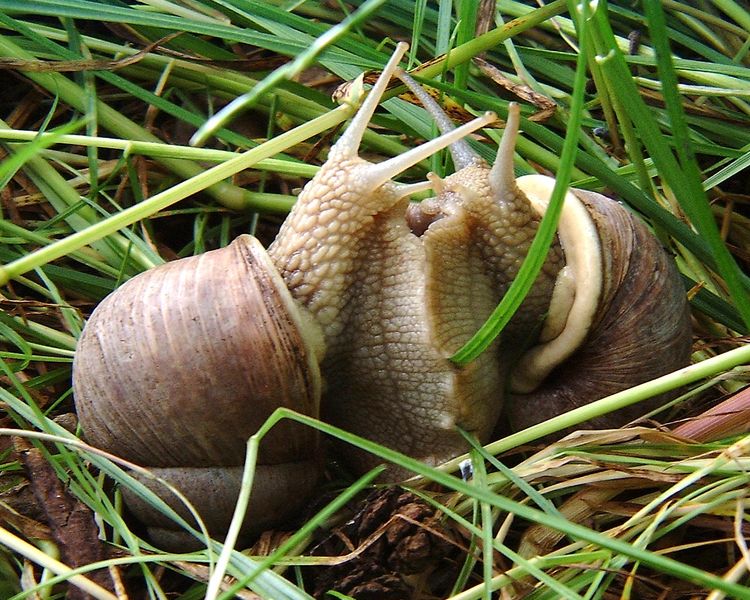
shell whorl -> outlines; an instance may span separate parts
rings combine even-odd
[[[203,506],[208,499],[175,473],[186,470],[236,468],[244,463],[246,443],[275,409],[283,405],[315,417],[319,414],[321,379],[318,364],[318,333],[300,317],[290,295],[259,242],[251,236],[241,236],[225,248],[159,266],[133,278],[101,302],[88,321],[78,345],[73,367],[73,386],[79,418],[89,443],[146,467],[167,468],[167,476],[181,487],[204,514],[209,515],[212,509]],[[261,443],[260,464],[302,463],[309,474],[316,473],[318,438],[314,430],[284,421]],[[213,491],[235,499],[240,485],[236,478],[214,478],[208,486],[214,488],[228,481],[233,489]],[[232,512],[215,517],[227,525]]]
[[[644,382],[689,364],[692,340],[689,309],[684,288],[674,262],[656,238],[641,221],[615,201],[595,193],[581,190],[571,190],[587,208],[601,240],[603,287],[591,330],[575,353],[555,369],[538,388],[527,394],[513,394],[507,403],[507,417],[512,430],[520,430],[592,401]],[[592,420],[585,426],[607,428],[623,425],[662,403],[666,397],[658,396],[647,401]]]

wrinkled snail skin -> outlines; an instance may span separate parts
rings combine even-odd
[[[598,399],[686,366],[690,361],[692,334],[686,294],[673,260],[645,225],[612,199],[593,192],[572,189],[567,193],[555,240],[539,277],[521,307],[500,336],[500,364],[510,375],[504,417],[511,431],[518,431]],[[410,208],[409,219],[425,236],[438,224],[459,214],[476,229],[471,241],[479,250],[499,301],[516,274],[551,197],[554,180],[543,175],[530,175],[514,180],[512,158],[519,122],[518,106],[511,103],[506,127],[495,164],[489,169],[462,140],[451,148],[458,171],[444,180],[433,182],[438,195],[423,208]],[[584,426],[605,428],[620,426],[660,405],[671,395],[666,394],[590,421]],[[398,73],[436,120],[443,133],[454,127],[437,103],[406,74]],[[539,339],[530,338],[531,332],[538,332]],[[519,357],[515,348],[526,348]]]
[[[425,238],[425,245],[438,228],[464,229],[462,244],[473,249],[481,264],[476,266],[492,289],[492,303],[494,308],[512,283],[530,247],[541,220],[541,214],[534,208],[516,182],[513,166],[513,156],[520,123],[520,112],[517,105],[511,104],[507,122],[498,150],[495,162],[491,168],[462,139],[450,148],[457,171],[443,180],[431,175],[436,197],[409,207],[407,220],[411,228]],[[522,306],[506,328],[506,334],[514,337],[512,348],[523,347],[538,328],[548,310],[557,277],[565,262],[559,240],[555,238],[539,275]],[[396,73],[419,99],[435,120],[443,133],[452,130],[454,125],[431,96],[403,71]],[[440,264],[435,261],[435,277],[440,277]],[[508,364],[508,359],[504,357],[501,364]]]
[[[490,353],[466,369],[456,369],[447,358],[473,334],[492,308],[492,295],[488,285],[474,285],[479,256],[469,259],[461,238],[431,245],[414,235],[406,224],[407,188],[390,182],[398,173],[492,119],[487,116],[384,163],[372,164],[357,157],[358,144],[387,81],[383,78],[375,86],[342,138],[332,147],[327,162],[305,189],[268,252],[296,300],[324,330],[326,353],[322,368],[327,383],[322,416],[333,424],[431,464],[437,464],[466,450],[466,444],[455,428],[456,424],[486,439],[501,409],[495,392],[501,387],[500,373]],[[382,462],[375,456],[347,447],[345,460],[355,471],[364,471]],[[452,281],[443,275],[441,283],[433,280],[434,264],[450,264]],[[399,62],[396,55],[384,72],[391,72]],[[394,469],[388,476],[399,476]]]

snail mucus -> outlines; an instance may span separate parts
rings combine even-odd
[[[247,440],[278,406],[314,416],[433,465],[467,451],[456,425],[486,443],[504,410],[511,427],[518,429],[688,364],[691,338],[686,297],[673,262],[647,228],[618,203],[591,191],[568,191],[555,242],[529,295],[500,338],[476,360],[460,369],[448,359],[474,334],[504,295],[528,249],[555,182],[539,174],[514,179],[513,152],[519,125],[518,106],[512,105],[495,164],[489,168],[462,139],[496,118],[488,113],[456,129],[435,103],[397,67],[406,47],[401,43],[344,133],[332,147],[318,174],[305,187],[273,243],[265,250],[255,238],[244,234],[225,248],[164,264],[131,279],[101,302],[88,321],[76,350],[73,375],[75,400],[84,434],[90,443],[139,464],[181,489],[202,515],[211,533],[220,536],[229,523],[237,496]],[[284,421],[263,441],[244,533],[257,532],[294,512],[315,487],[321,467],[320,444],[316,431]],[[443,131],[441,136],[379,164],[367,162],[356,154],[364,132],[391,77],[397,72],[415,91]],[[436,196],[418,205],[409,203],[414,186],[395,183],[393,177],[449,145],[457,171],[444,179],[429,177]],[[187,535],[166,518],[128,495],[128,506],[163,546],[181,546]],[[342,456],[353,472],[363,472],[379,463],[377,457],[349,447]],[[142,480],[182,514],[184,507],[150,479]],[[639,414],[637,409],[617,415],[620,424]],[[386,475],[394,480],[405,475],[392,468]]]

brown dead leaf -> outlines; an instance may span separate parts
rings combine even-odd
[[[701,442],[707,442],[747,432],[750,430],[750,385],[737,392],[714,407],[695,417],[681,424],[672,431],[673,435],[682,437]]]
[[[24,467],[38,503],[44,511],[53,538],[59,548],[61,561],[73,568],[86,565],[109,558],[108,548],[99,538],[99,532],[92,512],[88,507],[68,493],[55,471],[38,448],[34,447],[25,439],[18,437],[14,439],[14,445]],[[102,587],[114,593],[116,585],[107,570],[100,569],[88,573],[87,577]],[[71,585],[66,596],[69,600],[87,600],[91,597],[79,588]],[[119,575],[116,579],[119,584]]]
[[[50,528],[46,525],[15,510],[6,502],[0,501],[0,522],[3,522],[15,529],[25,537],[43,540],[51,540],[52,536]],[[3,496],[8,494],[4,491]]]
[[[529,121],[544,122],[553,116],[557,108],[556,103],[550,98],[534,91],[529,86],[515,83],[507,77],[496,67],[482,58],[476,57],[474,61],[483,73],[499,85],[522,100],[530,103],[541,110],[529,117]]]

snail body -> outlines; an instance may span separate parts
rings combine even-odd
[[[495,165],[490,169],[473,155],[461,138],[495,119],[490,113],[456,129],[436,107],[424,102],[444,130],[441,136],[392,159],[374,165],[357,156],[361,137],[406,47],[401,44],[318,174],[305,187],[267,252],[251,236],[242,236],[226,248],[171,263],[137,276],[105,299],[92,315],[79,342],[74,363],[74,393],[84,432],[91,443],[144,465],[178,486],[207,518],[210,532],[221,535],[231,518],[246,441],[277,406],[284,406],[314,416],[433,465],[465,452],[467,446],[456,425],[487,442],[502,410],[504,391],[510,381],[510,418],[518,426],[602,396],[602,390],[636,384],[628,374],[607,386],[594,385],[585,396],[571,383],[559,400],[548,384],[584,348],[587,368],[595,372],[598,359],[591,342],[604,338],[607,356],[630,355],[645,342],[626,339],[632,323],[608,336],[618,318],[611,297],[632,292],[625,280],[647,267],[628,268],[634,247],[643,247],[641,262],[657,261],[647,276],[666,281],[653,303],[670,303],[660,314],[665,333],[678,341],[665,344],[665,357],[652,359],[662,373],[687,363],[690,337],[684,293],[673,266],[651,234],[612,201],[587,192],[573,193],[565,208],[559,235],[529,296],[500,339],[477,360],[460,369],[449,360],[487,318],[511,282],[534,236],[547,192],[513,176],[512,157],[519,116],[513,107]],[[319,470],[319,441],[315,432],[287,422],[263,442],[246,532],[256,531],[297,506],[314,486]],[[407,198],[416,187],[394,183],[397,174],[450,144],[458,171],[444,180],[430,177],[437,197],[416,209]],[[128,503],[165,544],[178,544],[166,521],[133,499]],[[366,452],[346,449],[346,462],[358,473],[380,462]],[[605,234],[621,238],[621,226],[629,243],[605,241]],[[625,258],[611,254],[608,246],[622,246]],[[650,377],[639,365],[634,376],[641,381]],[[589,244],[576,249],[582,231]],[[610,212],[616,213],[617,227],[609,226]],[[547,404],[540,411],[534,393]],[[391,479],[405,475],[391,468]],[[654,325],[639,329],[647,336]]]
[[[501,335],[498,363],[507,369],[508,400],[503,413],[508,429],[517,431],[609,395],[689,365],[692,339],[689,308],[684,288],[673,260],[645,224],[612,199],[592,191],[569,189],[566,194],[556,236],[540,273],[524,302]],[[516,179],[513,170],[513,151],[519,127],[519,107],[511,102],[507,123],[493,167],[487,166],[462,139],[450,147],[458,171],[442,180],[432,179],[437,196],[424,207],[412,206],[407,219],[426,231],[449,219],[472,231],[465,243],[480,252],[485,275],[492,281],[497,303],[517,274],[552,195],[555,180],[545,175],[527,175]],[[670,394],[663,394],[643,403],[589,421],[587,427],[618,427],[660,405]],[[398,75],[432,115],[443,133],[454,127],[435,101],[403,71]]]

